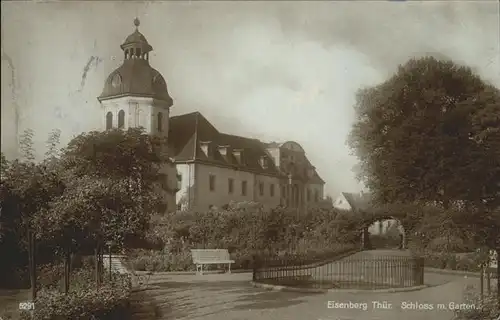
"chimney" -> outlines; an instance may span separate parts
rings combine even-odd
[[[210,155],[210,149],[211,141],[200,141],[200,147],[201,149],[208,158]]]
[[[241,165],[242,163],[243,165],[243,149],[233,149],[233,155],[236,159],[237,163]]]

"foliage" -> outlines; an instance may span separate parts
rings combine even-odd
[[[447,237],[441,236],[443,237],[438,237],[432,240],[427,247],[429,250],[437,252],[466,252],[471,250],[463,239],[458,237]]]
[[[473,294],[469,293],[467,299],[467,304],[477,306],[473,309],[456,310],[453,320],[496,320],[500,314],[500,310],[497,304],[497,300],[496,293],[492,292],[491,294],[486,296],[482,302],[478,294]]]
[[[55,162],[59,174],[65,182],[67,187],[62,195],[51,200],[48,207],[40,210],[34,218],[38,238],[61,244],[64,250],[76,250],[95,246],[97,239],[102,243],[112,240],[114,247],[122,247],[127,238],[144,234],[150,215],[163,211],[165,207],[164,198],[156,187],[163,176],[160,171],[161,167],[167,160],[161,152],[161,140],[149,135],[138,129],[131,129],[127,131],[119,130],[84,133],[74,138],[62,152],[60,158]],[[58,136],[55,131],[52,141]]]
[[[163,138],[146,134],[143,129],[132,128],[126,131],[118,129],[101,132],[94,131],[82,134],[74,138],[62,152],[62,163],[65,168],[72,171],[75,176],[80,177],[87,175],[92,176],[115,178],[129,177],[140,181],[143,187],[148,187],[150,183],[157,183],[166,177],[160,171],[161,167],[170,161],[164,150],[164,142]]]
[[[11,259],[0,262],[0,278],[26,266],[27,262],[26,232],[28,227],[35,228],[38,241],[37,261],[41,263],[57,259],[54,255],[69,251],[82,250],[87,251],[94,248],[97,240],[102,243],[111,239],[116,247],[122,246],[129,237],[143,236],[151,214],[163,212],[165,208],[162,179],[166,177],[161,171],[163,165],[170,161],[163,152],[162,139],[148,135],[138,128],[126,131],[118,130],[85,133],[75,137],[61,153],[57,149],[60,131],[54,129],[48,140],[47,159],[35,164],[32,139],[34,134],[30,129],[24,134],[23,144],[26,161],[15,160],[8,163],[2,157],[2,177],[0,187],[0,197],[2,212],[0,219],[0,239],[2,243],[0,254]]]
[[[20,142],[19,142],[23,160],[29,162],[34,162],[35,158],[34,142],[33,141],[34,131],[31,129],[26,129],[20,137]]]
[[[9,163],[5,156],[5,155],[2,151],[0,154],[0,175],[2,178],[4,174],[8,167]]]
[[[127,319],[129,314],[128,310],[131,285],[129,277],[117,275],[113,283],[105,283],[97,289],[92,279],[92,270],[82,269],[73,274],[72,288],[69,294],[65,295],[54,289],[44,288],[38,292],[35,302],[35,319],[46,320],[67,319],[88,320],[96,318],[99,319]],[[22,313],[22,319],[31,319],[30,313]]]
[[[152,219],[153,226],[149,234],[149,239],[158,239],[165,244],[165,248],[162,252],[148,251],[135,251],[130,261],[135,270],[167,271],[188,270],[193,267],[189,249],[194,248],[221,248],[228,249],[234,262],[233,269],[241,268],[245,269],[251,266],[254,254],[277,255],[282,255],[286,253],[295,253],[311,259],[323,255],[327,255],[342,249],[357,247],[359,229],[358,218],[355,214],[342,214],[334,210],[314,210],[303,215],[298,215],[294,212],[281,208],[277,208],[268,212],[253,204],[239,204],[233,203],[224,210],[219,211],[213,210],[204,213],[192,212],[182,212]]]
[[[50,159],[53,158],[57,158],[58,156],[58,146],[60,142],[61,131],[58,129],[53,129],[49,134],[49,136],[46,143],[47,145],[47,150],[45,154],[46,158]]]
[[[471,203],[477,203],[498,195],[498,175],[492,175],[499,172],[498,156],[495,160],[492,152],[486,150],[485,145],[477,143],[471,136],[475,131],[479,135],[488,129],[481,130],[481,124],[490,128],[499,128],[491,119],[497,117],[494,112],[500,100],[498,90],[486,84],[467,67],[460,66],[450,61],[441,61],[429,57],[420,59],[413,59],[398,68],[398,72],[385,82],[375,87],[363,90],[359,93],[356,108],[358,119],[351,131],[349,143],[361,162],[361,172],[360,177],[373,193],[377,201],[382,203],[402,201],[413,202],[439,203],[447,207],[459,200]]]
[[[50,201],[64,192],[64,184],[56,173],[42,164],[37,164],[30,162],[21,162],[15,159],[5,167],[0,184],[0,204],[2,208],[0,218],[1,231],[0,242],[0,255],[10,258],[0,260],[0,283],[10,282],[14,278],[7,276],[17,271],[26,269],[27,261],[27,243],[26,238],[27,230],[36,214],[49,206]],[[37,260],[41,262],[51,259],[53,255],[49,245],[39,249]]]

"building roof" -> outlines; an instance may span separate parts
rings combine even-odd
[[[310,177],[300,177],[303,179],[307,179],[308,182],[314,184],[325,184],[325,181],[321,178],[316,170],[315,166],[310,162],[306,155],[304,150],[301,145],[294,141],[278,142],[273,141],[269,143],[263,143],[267,149],[279,148],[281,150],[290,150],[296,152],[302,153],[304,157],[305,164],[313,170],[313,175]],[[304,174],[299,172],[294,173],[299,176],[304,176]],[[283,169],[281,170],[288,174],[289,172]]]
[[[126,96],[149,97],[166,102],[169,108],[173,103],[172,99],[169,95],[165,79],[159,72],[150,66],[147,55],[152,49],[144,36],[137,29],[139,22],[137,18],[134,22],[136,29],[125,41],[121,46],[125,58],[122,65],[115,70],[110,74],[105,82],[102,94],[98,97],[99,101]]]
[[[354,193],[342,192],[343,197],[346,199],[353,211],[363,210],[368,209],[370,205],[371,197],[367,194],[360,194]]]
[[[166,82],[162,75],[156,70],[150,66],[147,60],[139,59],[131,59],[123,61],[123,64],[109,75],[105,83],[102,93],[98,98],[100,101],[123,96],[130,96],[149,97],[164,101],[170,106],[174,103],[168,92]]]
[[[170,117],[169,141],[170,149],[174,152],[173,157],[176,162],[198,161],[210,164],[228,167],[236,168],[261,174],[280,176],[284,177],[267,153],[265,144],[256,139],[254,139],[221,133],[199,112]],[[201,144],[210,142],[208,157],[201,148]],[[242,150],[241,162],[233,155],[232,150],[238,150]],[[266,157],[272,161],[267,161],[267,166],[263,167],[260,162],[261,157]],[[229,147],[225,156],[218,147]]]
[[[260,140],[222,133],[217,130],[201,113],[197,112],[177,116],[170,117],[169,135],[169,149],[172,153],[172,157],[178,163],[193,161],[197,161],[209,164],[262,174],[271,175],[286,178],[288,173],[280,169],[268,152],[269,144],[261,142]],[[313,176],[307,180],[310,183],[323,184],[325,183],[319,176],[315,169]],[[233,153],[232,150],[242,150],[242,156],[240,162]],[[208,157],[202,149],[202,145],[210,143]],[[263,167],[261,163],[261,157],[268,158],[267,166]],[[219,148],[226,149],[225,155]]]

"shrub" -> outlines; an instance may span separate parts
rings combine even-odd
[[[130,278],[127,276],[116,275],[113,284],[105,283],[97,288],[90,278],[91,274],[88,269],[77,273],[73,277],[71,290],[67,295],[55,289],[47,288],[42,288],[38,293],[35,303],[35,318],[38,320],[56,320],[65,319],[86,320],[95,319],[124,320],[128,319],[129,309],[129,298],[131,287]],[[26,312],[22,314],[21,320],[25,320],[32,319],[30,314]]]
[[[432,251],[439,252],[451,252],[455,253],[462,252],[466,252],[469,250],[468,246],[464,240],[460,238],[455,236],[449,237],[438,237],[430,241],[431,242],[427,245],[427,249]]]
[[[136,271],[152,271],[156,272],[173,271],[185,271],[194,269],[192,263],[190,251],[175,253],[168,253],[163,251],[145,250],[138,250],[133,252],[133,256],[129,258],[128,264]]]
[[[454,320],[496,320],[500,314],[500,310],[497,305],[497,296],[495,291],[491,295],[486,296],[482,303],[480,297],[476,294],[468,294],[467,303],[476,306],[477,308],[469,310],[456,310]]]

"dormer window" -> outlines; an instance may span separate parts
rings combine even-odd
[[[218,146],[218,150],[220,154],[224,157],[226,157],[228,153],[228,149],[231,147],[228,145],[224,145],[222,146]]]
[[[244,155],[243,151],[245,150],[241,149],[234,149],[233,152],[233,156],[235,157],[238,164],[243,164],[244,158],[243,160]]]
[[[122,81],[121,77],[119,73],[116,73],[112,78],[112,79],[111,83],[114,88],[116,88],[120,87],[120,86],[122,82]]]
[[[266,156],[261,156],[259,160],[260,165],[263,169],[267,169],[269,165],[268,160],[269,162],[269,158]]]
[[[207,157],[211,156],[211,151],[210,149],[211,141],[203,141],[201,142],[200,143],[200,147],[203,152]]]

